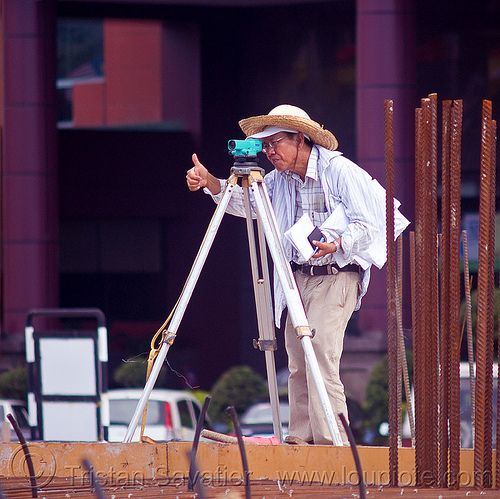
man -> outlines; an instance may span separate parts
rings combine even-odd
[[[366,292],[369,280],[370,262],[362,268],[358,264],[377,236],[385,226],[385,208],[370,176],[358,166],[335,151],[338,144],[334,135],[314,121],[301,108],[281,104],[265,115],[248,118],[239,122],[241,128],[248,138],[255,138],[262,141],[263,151],[275,169],[265,176],[265,183],[279,227],[283,234],[306,213],[323,234],[325,242],[313,241],[318,250],[309,261],[305,261],[285,237],[282,242],[293,271],[311,329],[316,330],[312,343],[344,444],[349,442],[337,414],[342,413],[347,417],[347,408],[343,385],[340,380],[339,369],[345,329],[354,310],[359,308],[361,298]],[[285,342],[289,360],[289,389],[290,417],[288,442],[295,443],[331,444],[332,440],[319,396],[292,323],[288,317],[285,329]],[[197,155],[193,154],[194,167],[187,172],[187,186],[193,192],[203,187],[218,203],[224,190],[225,181],[215,178],[199,161]],[[227,212],[239,216],[246,217],[241,188],[233,193]],[[286,303],[280,286],[275,278],[275,316],[278,324]],[[334,226],[330,214],[340,208],[348,219],[345,227]]]

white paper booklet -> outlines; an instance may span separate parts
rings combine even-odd
[[[379,268],[383,267],[387,259],[386,234],[385,206],[386,200],[386,192],[376,179],[372,179],[373,187],[380,203],[380,229],[375,239],[369,247],[360,253],[353,256],[354,261],[359,264],[365,271],[371,263]],[[339,204],[320,228],[325,227],[336,227],[337,236],[341,236],[349,223],[349,220],[345,212],[344,204]],[[394,202],[395,240],[410,223],[399,211],[400,202],[394,198]],[[342,258],[342,252],[336,255],[337,264],[341,267],[349,263]]]
[[[309,260],[314,254],[315,250],[309,242],[308,237],[314,229],[315,226],[306,212],[284,235],[287,237],[305,261]]]
[[[373,187],[379,202],[379,232],[369,247],[353,256],[353,260],[365,270],[372,264],[379,268],[383,267],[387,259],[385,207],[386,199],[386,191],[377,180],[372,179]],[[314,229],[314,225],[306,212],[289,230],[285,232],[285,236],[289,239],[304,260],[309,260],[313,255],[315,250],[309,242],[308,237]],[[339,204],[332,213],[325,221],[320,228],[335,228],[335,237],[341,237],[349,223],[344,205]],[[395,199],[394,204],[395,238],[397,238],[410,223],[399,211],[400,202]],[[337,252],[335,256],[336,263],[341,267],[345,266],[349,262],[343,258],[342,252]]]

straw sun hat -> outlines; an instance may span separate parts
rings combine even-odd
[[[264,138],[280,131],[288,131],[301,132],[308,136],[312,142],[330,150],[335,150],[338,146],[337,140],[333,134],[318,123],[312,120],[307,113],[298,107],[286,104],[282,104],[274,108],[266,115],[256,116],[244,119],[239,122],[240,127],[247,137],[258,138]]]

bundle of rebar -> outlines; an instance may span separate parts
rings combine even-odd
[[[460,192],[462,110],[462,101],[445,101],[442,106],[441,199],[441,233],[438,232],[438,197],[437,193],[438,177],[438,103],[436,93],[421,100],[421,107],[415,110],[415,232],[410,242],[413,336],[414,354],[415,426],[415,455],[416,485],[423,486],[458,487],[460,448],[460,381],[459,376],[460,354],[460,233],[461,225]]]
[[[421,101],[422,107],[416,110],[415,125],[416,129],[415,228],[415,279],[412,288],[415,299],[414,350],[415,429],[416,436],[415,443],[416,485],[421,486],[435,486],[438,482],[437,456],[438,414],[437,394],[438,390],[438,366],[439,338],[438,293],[437,199],[437,96],[434,94]]]
[[[443,101],[442,132],[442,180],[441,219],[442,230],[440,254],[441,286],[440,369],[438,375],[440,379],[439,416],[439,486],[444,487],[459,488],[460,456],[460,348],[461,344],[460,317],[460,255],[461,209],[460,202],[462,109],[462,101]]]
[[[421,100],[421,107],[415,111],[415,231],[410,234],[410,257],[414,359],[415,426],[415,459],[416,485],[458,488],[460,483],[460,361],[462,334],[460,325],[461,277],[460,241],[461,237],[461,166],[462,100],[444,101],[442,105],[441,158],[441,226],[438,232],[438,218],[437,95],[432,94]],[[482,488],[492,487],[493,370],[495,218],[496,123],[492,118],[491,101],[483,101],[481,138],[478,269],[477,287],[478,291],[476,346],[476,385],[471,373],[471,387],[473,418],[475,485]],[[473,367],[472,334],[468,261],[464,261],[469,361]],[[391,298],[388,302],[388,329],[390,350],[394,327],[391,312],[394,308]],[[398,406],[394,406],[391,397],[399,396],[389,383],[389,419]],[[393,266],[388,265],[388,284],[396,289]],[[389,357],[389,376],[394,376],[399,384],[401,375],[390,366],[396,362]],[[500,454],[496,456],[496,484],[500,489]],[[397,460],[390,451],[390,473],[397,472]],[[464,257],[468,258],[466,232],[463,233]],[[391,450],[395,443],[394,436],[390,436],[389,443]],[[497,417],[500,421],[500,402],[497,403]],[[500,441],[500,424],[495,438]],[[391,256],[388,245],[388,264]]]

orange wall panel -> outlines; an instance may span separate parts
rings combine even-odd
[[[97,83],[82,83],[73,86],[73,122],[75,127],[98,126],[106,125],[105,105],[105,82],[99,82]]]
[[[106,83],[106,99],[107,125],[129,123],[153,123],[162,121],[163,100],[162,95],[162,63],[161,59],[162,51],[162,27],[160,22],[154,21],[148,21],[104,20],[104,52]]]

